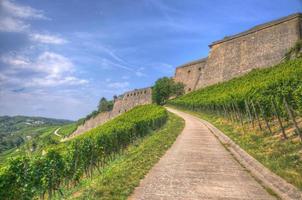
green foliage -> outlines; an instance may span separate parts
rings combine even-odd
[[[103,112],[110,111],[113,109],[113,101],[107,101],[107,99],[103,97],[102,97],[100,101],[99,100],[98,110],[99,112]]]
[[[77,123],[70,123],[72,124],[68,124],[61,127],[60,128],[58,132],[58,134],[59,134],[64,137],[67,137],[68,136],[75,131],[77,127]]]
[[[227,135],[243,149],[269,169],[283,178],[290,183],[302,189],[302,159],[300,151],[301,151],[301,144],[290,140],[286,140],[280,141],[278,137],[274,137],[269,134],[258,134],[257,132],[246,129],[245,134],[242,134],[242,129],[237,127],[234,123],[229,122],[223,118],[215,114],[204,113],[196,112],[188,112],[210,122],[222,131]]]
[[[302,56],[302,40],[299,40],[285,55],[285,60],[287,61],[293,58],[298,58]]]
[[[218,109],[223,110],[223,107],[230,107],[233,105],[238,105],[238,109],[244,113],[245,107],[245,101],[254,102],[262,106],[266,115],[270,116],[273,110],[271,101],[274,100],[278,108],[283,116],[286,116],[286,110],[283,104],[284,97],[287,100],[293,109],[301,113],[302,109],[302,104],[301,100],[302,95],[302,91],[301,87],[302,83],[302,59],[297,59],[282,63],[271,68],[253,70],[248,74],[241,77],[232,79],[232,80],[207,87],[193,92],[169,101],[170,104],[192,109]]]
[[[16,116],[12,117],[6,116],[2,116],[0,119],[0,153],[14,148],[19,147],[26,142],[29,138],[33,138],[38,136],[42,134],[50,127],[71,123],[71,121],[65,120],[37,117]]]
[[[183,94],[184,92],[184,85],[181,83],[174,83],[176,82],[172,79],[167,77],[163,77],[163,78],[158,79],[152,89],[152,98],[153,102],[159,105],[163,105],[170,97],[175,96],[179,96]]]
[[[165,152],[172,145],[184,126],[184,120],[178,117],[173,114],[169,114],[168,121],[161,129],[157,130],[140,140],[129,146],[125,152],[112,162],[107,165],[102,171],[102,174],[95,173],[92,179],[83,180],[77,187],[66,191],[66,195],[63,199],[95,199],[110,200],[127,199],[127,198],[138,184],[143,177],[162,156]],[[77,198],[72,194],[77,193]]]
[[[36,155],[32,158],[24,157],[18,157],[8,163],[8,165],[1,171],[0,178],[0,196],[4,199],[29,199],[34,196],[38,195],[43,196],[47,193],[50,199],[53,194],[58,192],[60,187],[63,183],[68,184],[76,184],[83,175],[90,176],[94,170],[102,166],[138,138],[148,134],[150,130],[160,128],[166,121],[167,117],[167,113],[165,109],[154,105],[148,105],[146,106],[139,106],[128,112],[104,124],[89,131],[85,134],[79,136],[72,140],[57,145],[45,150],[43,155]],[[20,166],[16,170],[16,165]]]
[[[114,102],[112,101],[108,101],[106,98],[102,97],[99,102],[98,107],[98,109],[93,111],[85,117],[78,120],[77,123],[78,126],[83,124],[88,120],[95,117],[100,113],[103,112],[107,112],[112,110],[114,105]],[[117,98],[115,95],[113,98]]]
[[[302,139],[300,124],[302,111],[302,58],[287,61],[270,68],[254,70],[244,76],[198,90],[175,99],[169,101],[169,103],[179,108],[198,112],[203,118],[208,120],[221,129],[250,154],[274,172],[298,187],[302,189],[302,170],[301,153],[301,144],[298,140],[298,135]],[[279,140],[282,135],[282,141]],[[252,124],[252,132],[250,127]]]

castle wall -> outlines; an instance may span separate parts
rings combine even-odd
[[[234,36],[226,38],[220,41],[215,42],[210,46],[211,48],[202,76],[200,76],[196,89],[200,88],[220,82],[225,81],[244,74],[255,68],[259,68],[268,67],[276,64],[280,62],[286,53],[301,37],[301,20],[300,15],[293,15],[288,17],[258,26],[257,26],[250,30]]]
[[[204,68],[206,63],[206,58],[185,64],[177,68],[176,69],[174,79],[177,82],[181,82],[185,84],[185,92],[187,93],[191,91],[195,90],[196,87],[199,79],[203,72],[204,72]]]
[[[71,135],[71,137],[78,135],[91,129],[96,127],[101,124],[103,124],[112,118],[111,113],[112,112],[103,112],[101,113],[100,113],[96,116],[95,117],[88,120],[83,124],[77,127],[76,131],[74,131]]]
[[[84,124],[77,127],[76,131],[72,133],[70,137],[73,137],[77,135],[81,134],[106,122],[125,112],[130,110],[136,106],[140,105],[151,104],[152,102],[152,89],[150,88],[142,88],[144,89],[139,89],[127,92],[122,95],[115,100],[114,105],[112,111],[108,112],[104,112],[100,113],[96,116],[86,121],[85,122]]]
[[[152,89],[150,88],[142,88],[144,89],[139,89],[131,91],[124,93],[122,98],[118,99],[115,103],[113,109],[113,113],[118,114],[118,113],[122,113],[127,111],[138,105],[152,104]]]

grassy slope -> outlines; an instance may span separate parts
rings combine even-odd
[[[77,123],[73,123],[66,125],[60,128],[59,132],[58,130],[58,134],[59,134],[64,137],[66,137],[70,135],[71,133],[75,131],[77,127]]]
[[[129,196],[136,186],[138,186],[139,182],[144,176],[174,142],[176,138],[184,127],[184,121],[180,118],[172,114],[169,114],[168,122],[162,128],[140,140],[136,143],[132,145],[120,156],[103,169],[101,176],[96,170],[94,177],[91,179],[83,179],[79,185],[71,190],[65,190],[64,192],[69,199],[105,199],[112,200],[125,199]]]
[[[42,126],[32,127],[26,127],[20,130],[17,131],[19,132],[23,132],[19,134],[26,135],[31,135],[34,137],[24,142],[20,147],[16,147],[6,151],[0,153],[0,165],[2,165],[11,158],[17,156],[29,154],[34,153],[29,150],[31,149],[34,143],[36,146],[36,150],[34,151],[39,151],[43,149],[47,146],[57,144],[59,143],[61,138],[53,134],[56,129],[60,128],[59,132],[57,133],[63,136],[67,136],[73,132],[77,125],[76,122],[72,122],[74,123],[60,125],[46,124]]]
[[[288,140],[284,140],[280,141],[280,138],[269,134],[264,134],[260,132],[250,129],[246,125],[245,134],[239,124],[233,124],[233,123],[215,115],[196,112],[180,109],[201,118],[206,120],[210,122],[222,131],[227,135],[242,148],[268,168],[272,171],[299,188],[302,189],[302,144],[298,141]]]

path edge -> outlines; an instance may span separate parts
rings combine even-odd
[[[200,120],[204,123],[207,127],[218,139],[231,153],[238,161],[242,165],[259,181],[266,187],[270,189],[274,192],[283,200],[302,200],[302,192],[297,188],[291,184],[287,182],[282,178],[272,172],[263,165],[258,161],[246,152],[221,131],[209,122],[205,120],[198,118]]]

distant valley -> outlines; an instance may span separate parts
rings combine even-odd
[[[18,116],[0,116],[0,153],[3,153],[5,151],[20,147],[22,145],[27,141],[29,141],[43,134],[48,131],[51,131],[59,126],[66,125],[72,123],[70,120],[56,119],[40,117]]]

